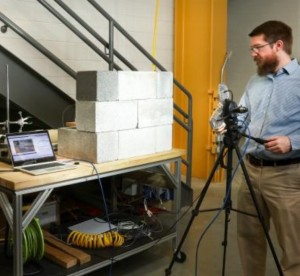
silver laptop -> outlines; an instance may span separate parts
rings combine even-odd
[[[14,169],[26,172],[33,175],[37,175],[65,170],[72,169],[76,168],[76,165],[57,161],[53,149],[49,135],[47,130],[38,131],[15,133],[6,134],[8,148],[9,150],[12,163]]]

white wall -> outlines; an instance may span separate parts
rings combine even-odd
[[[258,25],[268,20],[282,20],[293,28],[294,41],[293,52],[293,56],[299,59],[300,57],[300,34],[299,30],[300,26],[300,0],[288,0],[284,1],[280,0],[253,0],[249,1],[241,0],[228,0],[228,39],[227,45],[228,51],[232,51],[232,55],[227,67],[227,83],[229,87],[233,92],[235,97],[235,101],[238,101],[250,76],[256,72],[256,67],[249,53],[249,39],[248,34]]]
[[[0,11],[22,28],[40,43],[57,56],[75,71],[96,70],[108,70],[108,66],[91,48],[87,46],[75,35],[48,11],[36,0],[0,0]],[[97,3],[103,7],[111,16],[151,54],[154,27],[155,5],[155,0],[98,0]],[[53,63],[46,58],[12,30],[8,29],[6,33],[0,33],[0,44],[5,47],[64,91],[73,98],[75,98],[75,81]],[[157,41],[157,60],[169,71],[173,71],[173,20],[174,0],[162,0],[160,4]],[[78,15],[87,21],[91,27],[98,31],[108,41],[108,22],[96,10],[93,6],[86,1],[72,0],[64,0]],[[124,55],[138,70],[151,71],[152,67],[148,60],[127,42],[121,34],[116,30],[114,40],[116,49]],[[103,50],[103,46],[80,27],[81,31]],[[52,0],[47,1],[64,15],[66,13]],[[70,16],[66,15],[72,24],[79,26]],[[120,66],[125,70],[126,66]]]

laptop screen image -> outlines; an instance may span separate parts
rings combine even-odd
[[[56,159],[52,146],[48,131],[36,131],[32,132],[13,133],[7,134],[7,141],[9,149],[11,155],[11,159],[14,167],[17,167],[25,165],[42,163],[45,162],[55,161]]]

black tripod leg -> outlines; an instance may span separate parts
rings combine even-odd
[[[222,244],[223,246],[223,260],[222,275],[225,276],[226,262],[227,245],[228,241],[228,229],[230,218],[229,220],[230,212],[232,207],[231,194],[232,173],[232,159],[233,161],[232,154],[232,149],[230,148],[229,147],[227,155],[226,174],[226,196],[224,202],[225,215],[224,228],[224,239]]]
[[[220,152],[212,170],[209,176],[207,181],[204,186],[202,190],[196,205],[195,207],[192,211],[192,215],[188,223],[183,235],[181,239],[170,263],[168,268],[165,271],[165,275],[171,275],[171,271],[174,263],[177,257],[186,238],[190,229],[195,218],[199,213],[199,210],[210,184],[217,169],[223,157],[223,153],[225,148],[225,146],[223,146]]]
[[[280,263],[278,259],[272,242],[270,237],[263,217],[259,208],[258,204],[253,187],[252,187],[250,179],[248,174],[243,160],[238,147],[236,146],[235,145],[235,149],[243,171],[245,177],[246,183],[250,192],[256,211],[259,219],[264,231],[269,247],[271,251],[278,270],[280,276],[283,276],[283,274]]]
[[[230,210],[228,207],[225,211],[225,215],[224,232],[224,239],[222,244],[223,246],[223,261],[222,274],[223,276],[225,275],[226,263],[226,254],[227,250],[228,236],[228,227],[230,219],[229,218],[230,214]]]

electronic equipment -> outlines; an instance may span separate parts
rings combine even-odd
[[[9,151],[13,168],[33,175],[37,175],[54,172],[71,169],[75,169],[77,165],[69,164],[57,161],[53,149],[49,135],[48,130],[41,130],[39,131],[28,132],[10,133],[6,134],[7,144]]]
[[[69,227],[70,230],[72,231],[76,231],[84,233],[93,234],[98,233],[96,234],[103,233],[109,231],[114,230],[117,228],[116,225],[109,223],[102,219],[95,217],[97,218],[90,219],[88,220]]]

